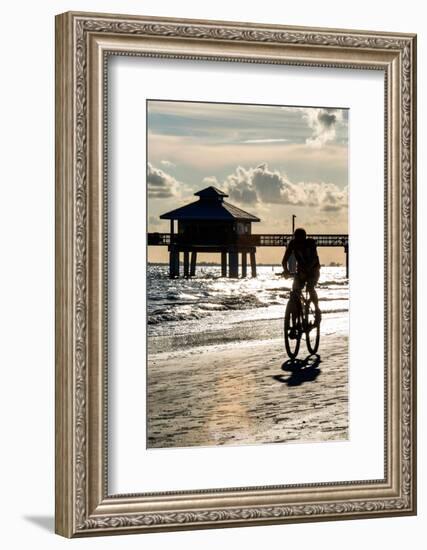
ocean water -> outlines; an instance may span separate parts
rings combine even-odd
[[[257,266],[257,278],[233,279],[220,277],[221,266],[197,266],[197,276],[189,279],[169,279],[167,265],[149,265],[147,285],[147,312],[149,353],[193,346],[214,344],[249,339],[262,339],[278,337],[292,281],[279,276],[282,270],[277,266]],[[342,320],[348,320],[348,280],[345,276],[345,267],[322,267],[317,289],[322,316],[322,324],[326,326],[328,317]]]

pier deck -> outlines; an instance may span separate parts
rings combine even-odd
[[[247,276],[247,255],[249,255],[252,276],[256,276],[256,247],[285,247],[292,238],[293,234],[263,234],[235,235],[228,240],[219,242],[215,237],[210,239],[205,236],[199,240],[193,236],[191,240],[184,235],[177,233],[147,233],[147,246],[167,246],[170,254],[170,276],[174,278],[180,276],[180,253],[183,253],[183,271],[184,277],[194,276],[196,271],[197,253],[208,252],[221,254],[222,275],[234,278],[238,277],[238,255],[241,254],[242,278]],[[346,274],[348,278],[349,264],[349,238],[347,234],[311,234],[306,236],[314,239],[318,247],[343,247],[346,255]]]

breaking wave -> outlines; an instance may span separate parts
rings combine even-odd
[[[258,278],[234,279],[220,278],[220,268],[216,266],[204,266],[194,279],[169,279],[167,266],[149,266],[147,285],[147,319],[149,335],[167,335],[175,331],[185,332],[185,323],[191,323],[191,330],[203,331],[216,326],[220,327],[227,323],[237,323],[243,320],[277,318],[282,316],[293,281],[278,278],[274,268],[263,266],[258,267]],[[322,273],[317,288],[321,310],[324,314],[348,312],[348,281],[343,268],[322,268]]]

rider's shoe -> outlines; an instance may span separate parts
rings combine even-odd
[[[293,326],[289,331],[289,339],[296,339],[297,337],[297,333],[295,328]]]

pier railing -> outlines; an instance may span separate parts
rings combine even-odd
[[[292,238],[292,234],[264,234],[238,235],[228,239],[224,239],[205,237],[204,238],[188,237],[184,235],[165,233],[148,233],[147,238],[147,244],[150,246],[168,246],[172,244],[185,246],[198,245],[203,245],[224,246],[233,245],[253,247],[285,247]],[[347,234],[312,234],[307,236],[313,238],[316,242],[317,246],[328,247],[348,247],[349,238]]]

